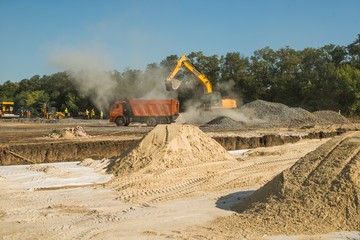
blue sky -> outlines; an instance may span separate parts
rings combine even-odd
[[[195,51],[202,51],[206,55],[224,55],[229,52],[239,52],[245,56],[251,56],[255,50],[268,46],[276,50],[286,46],[299,50],[309,47],[321,47],[327,44],[341,45],[345,46],[353,42],[360,33],[360,0],[303,0],[299,1],[289,0],[215,0],[109,0],[65,0],[61,1],[41,0],[0,0],[0,85],[6,81],[17,82],[35,75],[49,75],[66,69],[53,64],[51,60],[54,56],[66,52],[77,52],[85,56],[92,54],[102,62],[105,69],[122,71],[127,68],[144,70],[148,63],[158,63],[169,55],[176,54],[180,56]]]

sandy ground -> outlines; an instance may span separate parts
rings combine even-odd
[[[0,167],[0,239],[193,239],[195,237],[187,238],[187,229],[196,225],[203,225],[218,217],[231,215],[230,207],[248,196],[283,170],[293,165],[298,159],[327,141],[327,139],[302,141],[277,147],[261,148],[243,152],[236,151],[231,153],[239,160],[235,163],[211,162],[190,167],[171,169],[152,176],[143,174],[121,177],[104,185],[112,176],[104,172],[105,159],[80,165],[76,162],[44,164],[39,165],[5,166]],[[360,239],[360,232],[343,232],[324,235],[308,236],[263,236],[263,239]]]

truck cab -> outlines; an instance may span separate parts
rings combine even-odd
[[[124,116],[124,109],[127,107],[124,107],[125,101],[117,101],[113,103],[110,109],[110,115],[109,113],[110,118],[109,122],[114,122],[119,126],[125,126],[129,125],[126,120],[126,116]]]

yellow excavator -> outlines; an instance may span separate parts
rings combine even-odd
[[[200,81],[204,88],[205,94],[205,98],[204,102],[206,110],[217,109],[224,109],[222,108],[230,109],[238,107],[234,99],[222,99],[220,92],[213,92],[211,83],[206,77],[206,76],[199,71],[190,61],[186,59],[186,55],[183,55],[177,62],[174,68],[166,80],[165,83],[167,91],[175,90],[178,89],[181,84],[181,80],[175,79],[174,77],[183,66],[193,74]]]
[[[47,110],[46,103],[44,103],[43,106],[43,110],[44,118],[49,119],[61,119],[65,118],[65,114],[61,112],[58,112],[55,107],[49,107]]]

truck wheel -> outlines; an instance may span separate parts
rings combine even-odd
[[[58,115],[58,119],[63,119],[63,116],[62,115]]]
[[[55,119],[55,116],[51,114],[51,115],[48,116],[49,119]]]
[[[148,119],[147,117],[146,124],[149,126],[155,126],[156,125],[156,121],[155,118],[151,117],[149,117]]]
[[[126,123],[124,117],[119,117],[117,118],[116,118],[115,122],[117,126],[125,126]]]
[[[159,119],[159,123],[162,124],[168,124],[169,120],[167,119],[169,118],[163,117]]]

